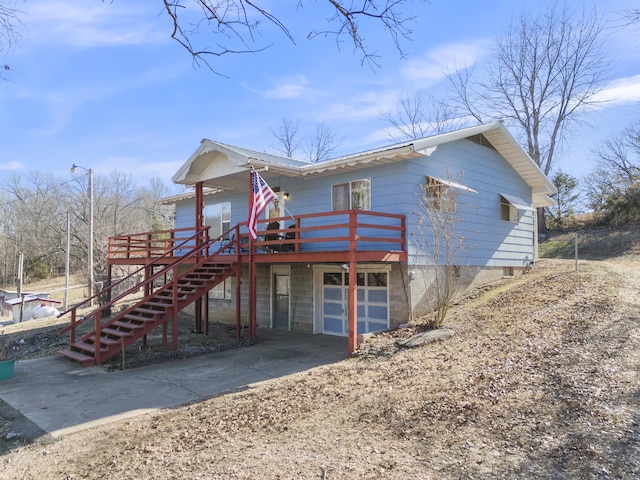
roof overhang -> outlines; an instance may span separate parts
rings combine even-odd
[[[298,175],[299,169],[305,162],[229,145],[203,138],[199,147],[182,166],[172,178],[173,182],[178,184],[193,185],[200,182],[205,186],[219,191],[246,190],[249,182],[247,173],[251,167],[267,170],[273,173],[293,176]]]
[[[548,196],[556,193],[555,187],[501,122],[493,122],[421,139],[406,142],[388,147],[379,148],[322,162],[311,163],[203,139],[199,147],[171,179],[177,184],[191,185],[202,182],[204,186],[220,191],[246,191],[249,187],[248,170],[252,167],[263,171],[262,175],[268,182],[270,177],[277,175],[307,178],[334,174],[341,172],[428,156],[434,153],[439,145],[461,140],[481,134],[512,167],[530,187],[534,196],[534,206],[547,206],[549,202],[554,203]]]
[[[536,209],[528,204],[520,198],[514,195],[503,193],[499,194],[506,199],[509,203],[519,210],[530,211],[535,211]]]

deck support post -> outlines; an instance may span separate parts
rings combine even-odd
[[[202,228],[204,223],[203,214],[204,205],[203,194],[203,182],[197,182],[195,185],[195,222],[196,232],[200,232]],[[203,239],[198,234],[196,242],[199,245],[203,243]]]
[[[173,268],[172,289],[172,296],[173,294],[172,303],[172,342],[172,348],[174,351],[178,349],[178,316],[179,312],[178,307],[178,268],[177,266]]]
[[[358,346],[357,343],[357,262],[356,258],[357,236],[357,220],[355,211],[351,211],[349,215],[349,277],[347,314],[348,332],[348,355],[351,356]]]
[[[105,315],[110,316],[112,312],[111,304],[112,296],[112,291],[111,287],[112,281],[112,266],[110,263],[107,267],[107,275],[105,291],[105,298],[101,299],[101,303],[106,304],[107,306],[104,311]]]
[[[236,339],[240,341],[242,334],[241,308],[241,283],[242,267],[239,262],[236,272]],[[239,243],[237,248],[239,250]]]
[[[248,294],[249,298],[248,313],[248,321],[249,339],[254,342],[256,338],[256,309],[257,305],[256,296],[256,266],[254,260],[255,255],[253,251],[255,247],[251,245],[251,252],[249,255],[249,290]]]
[[[204,301],[205,317],[205,335],[209,335],[209,294],[208,292],[203,296]]]
[[[202,333],[202,297],[201,297],[195,300],[195,320],[194,331],[197,333]]]

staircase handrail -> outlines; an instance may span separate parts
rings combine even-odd
[[[209,247],[213,242],[221,240],[219,236],[215,241],[207,240],[198,244],[182,256],[145,281],[136,285],[114,299],[83,316],[81,320],[76,321],[76,313],[77,309],[91,300],[101,296],[108,291],[119,285],[140,272],[150,265],[154,265],[191,241],[198,238],[204,232],[206,239],[208,235],[209,226],[205,226],[197,231],[194,235],[180,243],[160,257],[157,257],[152,261],[112,284],[106,287],[101,291],[68,309],[57,316],[59,318],[71,312],[72,316],[71,323],[59,332],[63,334],[88,319],[98,314],[132,292],[149,283],[148,280],[155,280],[158,276],[162,275],[171,267],[183,262],[187,259],[192,257],[197,252]]]

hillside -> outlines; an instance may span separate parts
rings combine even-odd
[[[414,349],[398,349],[391,334],[380,335],[366,344],[360,357],[257,385],[245,391],[67,436],[53,443],[39,442],[13,450],[0,457],[0,478],[67,479],[84,478],[125,479],[151,478],[300,479],[617,478],[628,479],[640,477],[640,396],[637,388],[640,369],[640,259],[634,234],[619,234],[627,246],[606,247],[610,234],[584,236],[583,254],[600,260],[582,260],[576,273],[573,260],[542,259],[529,274],[476,291],[452,308],[446,325],[456,333],[447,340]],[[557,236],[549,242],[567,242]]]

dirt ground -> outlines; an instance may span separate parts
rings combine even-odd
[[[10,450],[0,457],[0,478],[15,479],[157,479],[457,479],[461,478],[630,479],[640,477],[640,256],[633,249],[615,258],[581,262],[577,273],[571,260],[542,260],[522,278],[503,281],[469,295],[451,309],[446,325],[456,333],[448,339],[413,349],[399,349],[396,337],[410,335],[414,329],[379,335],[365,344],[359,357],[260,384],[248,390],[66,436],[54,442],[40,441]]]

